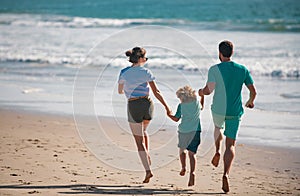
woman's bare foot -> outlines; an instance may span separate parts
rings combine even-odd
[[[188,186],[193,186],[195,183],[195,174],[191,173],[190,176],[188,184]]]
[[[220,153],[216,152],[214,156],[215,157],[213,157],[211,162],[213,166],[218,167],[219,162],[220,158]]]
[[[229,191],[229,187],[228,176],[225,176],[224,174],[222,181],[222,190],[226,193],[230,192]]]
[[[186,169],[184,168],[182,168],[179,174],[180,176],[184,176],[186,171]]]
[[[149,172],[147,172],[144,180],[143,183],[149,183],[150,179],[151,177],[152,179],[153,175],[150,170]]]

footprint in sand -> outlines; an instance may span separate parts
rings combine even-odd
[[[30,194],[41,193],[35,190],[33,191],[29,191],[28,194]]]

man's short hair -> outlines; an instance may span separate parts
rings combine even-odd
[[[225,40],[226,41],[222,41],[219,45],[219,52],[225,57],[231,57],[233,50],[233,46],[232,42]]]

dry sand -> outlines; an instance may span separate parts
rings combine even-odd
[[[221,187],[221,180],[223,169],[222,161],[217,169],[209,164],[214,152],[212,148],[205,156],[197,156],[196,185],[192,187],[187,187],[188,175],[183,177],[179,176],[180,166],[178,158],[166,166],[153,170],[154,175],[149,184],[142,184],[144,173],[117,169],[105,164],[99,160],[85,147],[78,134],[72,117],[15,111],[0,110],[0,130],[1,134],[0,141],[0,195],[21,195],[25,194],[48,195],[58,195],[62,194],[73,195],[88,195],[92,194],[107,195],[212,195],[223,194]],[[253,146],[239,143],[236,148],[236,156],[230,176],[230,195],[280,195],[285,194],[300,195],[300,158],[299,149],[288,149],[271,147]],[[119,160],[125,164],[128,160],[122,156]],[[106,126],[113,127],[112,122],[108,120]],[[155,145],[155,139],[151,139],[152,144]],[[174,146],[174,152],[178,148]]]

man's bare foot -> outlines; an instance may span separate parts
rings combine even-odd
[[[215,157],[213,157],[211,162],[213,166],[218,167],[219,162],[220,158],[220,153],[216,152],[214,156]]]
[[[191,173],[190,176],[188,184],[188,186],[193,186],[195,183],[195,174]]]
[[[150,179],[151,177],[152,179],[153,175],[151,172],[147,172],[144,180],[143,183],[149,183]]]
[[[222,183],[222,190],[226,193],[230,192],[229,191],[229,187],[228,176],[223,176]]]
[[[182,168],[179,174],[180,176],[184,176],[186,171],[186,169],[184,168]]]

